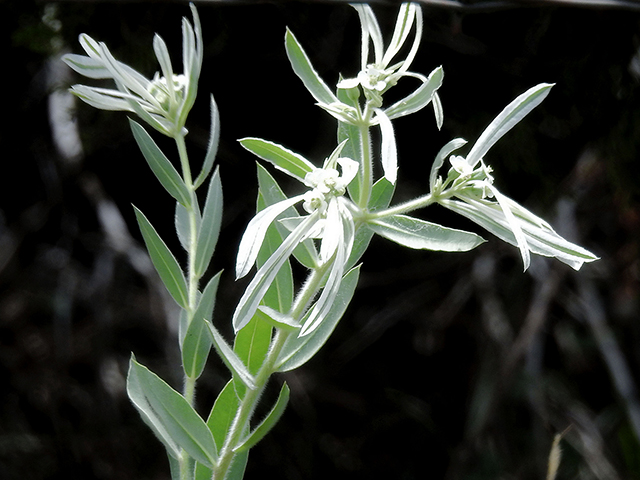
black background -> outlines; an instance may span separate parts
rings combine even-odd
[[[638,295],[640,76],[632,67],[639,43],[640,15],[631,9],[569,7],[539,2],[536,7],[519,8],[508,2],[477,2],[450,6],[424,6],[425,36],[412,70],[426,74],[441,64],[446,76],[440,92],[445,114],[444,127],[438,132],[430,109],[396,121],[400,169],[396,201],[425,192],[432,159],[443,144],[458,136],[473,142],[492,118],[517,95],[539,82],[556,83],[546,101],[492,149],[486,160],[494,167],[497,188],[553,223],[557,230],[603,258],[576,273],[562,263],[538,258],[524,275],[518,252],[467,221],[437,207],[420,213],[423,218],[478,232],[490,240],[469,254],[411,251],[376,238],[364,258],[360,284],[347,314],[324,349],[303,368],[283,376],[293,388],[289,408],[277,427],[251,452],[246,478],[316,479],[327,478],[543,479],[553,435],[571,426],[563,442],[564,455],[558,478],[640,479],[637,391],[640,336]],[[76,115],[84,153],[70,162],[54,146],[47,112],[50,92],[85,80],[74,76],[51,85],[52,69],[61,51],[82,52],[76,37],[83,32],[107,43],[116,57],[151,77],[157,68],[151,46],[154,31],[168,42],[176,66],[180,66],[180,17],[191,15],[185,2],[0,2],[3,55],[0,204],[0,479],[169,479],[166,456],[125,396],[124,383],[130,352],[173,385],[180,385],[174,322],[169,301],[154,277],[134,265],[141,243],[131,204],[143,210],[173,249],[180,248],[173,238],[173,203],[153,177],[137,149],[123,113],[99,111],[78,103]],[[255,205],[256,185],[254,160],[235,140],[252,135],[280,143],[319,164],[335,145],[335,121],[318,107],[288,66],[283,43],[285,27],[291,28],[328,84],[357,73],[360,31],[356,12],[344,3],[244,3],[202,2],[198,4],[205,36],[205,56],[198,101],[189,122],[188,144],[193,160],[204,156],[209,127],[208,94],[213,92],[220,108],[222,134],[218,158],[225,194],[224,226],[213,267],[225,270],[216,308],[215,324],[229,335],[231,313],[246,283],[234,282],[232,271],[238,241]],[[205,415],[229,373],[212,357],[198,389],[198,406]],[[116,249],[97,212],[112,201],[132,237]],[[384,32],[391,35],[397,7],[389,3],[374,5]],[[275,174],[290,194],[300,193],[300,187]],[[402,93],[415,84],[405,78],[396,89]]]

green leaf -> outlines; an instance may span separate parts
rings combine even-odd
[[[295,331],[300,329],[300,327],[290,315],[282,313],[274,309],[267,306],[259,306],[255,316],[260,320],[266,322],[274,327],[290,332]]]
[[[306,336],[300,337],[289,336],[285,343],[276,363],[279,372],[289,371],[299,367],[305,363],[315,355],[328,339],[342,317],[352,298],[358,282],[360,266],[350,270],[343,278],[339,290],[331,307],[322,323],[310,334]]]
[[[483,158],[488,150],[503,136],[518,123],[532,110],[544,100],[548,94],[553,84],[547,84],[543,83],[531,88],[516,98],[492,121],[479,138],[474,145],[466,158],[469,165],[473,167]]]
[[[220,131],[220,121],[218,108],[213,96],[211,94],[211,122],[209,142],[202,169],[194,183],[194,188],[198,188],[207,178],[212,168],[218,150]]]
[[[219,452],[223,448],[224,442],[227,434],[233,422],[239,407],[239,400],[234,387],[234,381],[230,380],[219,394],[210,413],[207,424],[213,435],[216,444]],[[247,460],[248,451],[239,453],[234,458],[227,474],[224,480],[242,480],[242,473]],[[195,480],[211,480],[213,472],[201,464],[197,464],[196,470]],[[238,477],[238,470],[240,474]]]
[[[303,183],[306,174],[311,172],[315,168],[313,164],[299,154],[293,152],[278,144],[257,138],[248,137],[238,140],[244,148],[260,158],[270,162],[278,169],[292,176]]]
[[[286,199],[287,197],[282,190],[276,181],[264,167],[256,162],[258,174],[259,195],[266,206],[275,204]],[[318,261],[318,255],[315,245],[311,239],[306,239],[300,245],[296,247],[293,254],[298,261],[304,266],[310,269],[316,268]],[[283,212],[277,219],[297,217],[298,213],[295,208],[291,207]],[[287,236],[289,232],[286,227],[276,220],[273,224],[281,235],[281,239]],[[261,211],[264,207],[261,205],[257,205]]]
[[[176,202],[175,215],[174,221],[177,235],[181,245],[185,251],[188,251],[191,239],[191,229],[188,209],[178,202]],[[201,223],[201,216],[197,200],[192,207],[196,210],[196,232],[199,232]]]
[[[201,225],[199,230],[197,244],[195,260],[195,273],[199,276],[203,275],[209,265],[218,240],[221,226],[223,206],[223,199],[222,186],[218,169],[215,172],[211,179],[205,202]]]
[[[369,211],[374,212],[379,209],[383,209],[389,206],[396,187],[383,177],[373,185],[369,203]],[[350,268],[357,263],[367,249],[374,234],[369,228],[358,228],[355,235],[353,247],[346,268]]]
[[[256,445],[276,424],[284,412],[288,403],[290,392],[288,385],[284,382],[276,402],[274,406],[269,413],[259,425],[253,430],[249,436],[233,449],[236,452],[246,451]]]
[[[254,375],[258,372],[264,361],[269,349],[272,335],[272,329],[271,325],[260,320],[254,315],[250,322],[237,333],[234,344],[234,350],[240,359],[247,368],[250,374]],[[240,398],[244,397],[246,387],[238,378],[236,381],[236,392]]]
[[[135,121],[129,119],[130,125],[135,139],[139,147],[151,169],[165,189],[172,196],[179,202],[186,207],[190,206],[191,200],[189,192],[181,176],[143,127]]]
[[[380,218],[368,223],[367,226],[376,233],[403,246],[415,249],[423,249],[454,252],[471,250],[486,241],[474,233],[450,228],[415,218],[403,215],[394,215],[388,217]]]
[[[199,304],[195,312],[191,322],[187,328],[185,336],[182,342],[182,358],[185,374],[189,377],[194,378],[198,378],[204,369],[212,344],[206,321],[211,321],[212,317],[219,280],[222,272],[220,272],[210,279],[200,298]]]
[[[249,372],[247,367],[233,350],[227,343],[211,322],[207,322],[207,325],[211,333],[213,342],[217,352],[220,357],[236,378],[242,381],[248,388],[253,389],[257,388],[253,377]]]
[[[411,94],[391,106],[384,111],[389,119],[394,119],[414,113],[420,110],[429,104],[433,99],[435,93],[442,85],[444,74],[442,67],[438,67],[433,71],[422,85]]]
[[[180,306],[186,309],[188,308],[188,297],[186,281],[183,272],[175,258],[148,220],[141,211],[134,207],[136,217],[148,251],[152,261],[158,273],[164,284],[172,296]]]
[[[151,371],[137,362],[132,357],[127,378],[127,390],[129,397],[143,418],[166,447],[170,455],[179,458],[182,449],[198,461],[211,469],[217,461],[216,454],[216,447],[210,430],[202,419],[182,396]]]
[[[291,31],[287,27],[285,38],[285,44],[286,52],[295,73],[303,82],[307,89],[318,102],[326,104],[330,104],[339,101],[333,93],[328,87],[315,70],[306,54]]]
[[[358,202],[361,186],[363,182],[363,170],[362,166],[364,162],[362,144],[363,146],[362,130],[357,126],[350,123],[343,122],[339,122],[338,127],[338,144],[348,139],[348,141],[344,147],[342,152],[344,156],[358,162],[359,166],[358,176],[348,185],[348,189],[350,197]],[[346,89],[338,89],[338,97],[340,101],[355,108],[359,108],[357,100],[350,98]]]

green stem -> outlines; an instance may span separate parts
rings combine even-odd
[[[362,122],[359,126],[359,130],[361,142],[363,177],[358,201],[358,205],[362,210],[366,210],[370,199],[373,182],[373,160],[371,152],[371,141],[369,129],[370,128],[371,108],[369,103],[367,103],[362,118]]]
[[[234,449],[242,440],[242,436],[248,426],[257,404],[269,379],[277,370],[276,362],[289,336],[296,333],[277,329],[273,339],[268,353],[254,380],[256,389],[247,389],[245,395],[241,401],[233,422],[226,436],[224,444],[220,452],[217,466],[213,472],[212,480],[224,480],[235,454]],[[332,262],[328,263],[315,269],[310,273],[307,281],[298,293],[291,311],[292,317],[298,319],[302,317],[308,305],[313,299],[321,288],[324,275]]]
[[[190,196],[190,205],[187,209],[189,224],[189,242],[187,246],[187,269],[188,307],[186,311],[187,317],[187,326],[192,322],[197,306],[197,294],[200,277],[196,274],[195,265],[197,246],[197,235],[198,231],[197,222],[197,198],[195,193],[184,135],[180,134],[174,137],[178,150],[182,171],[182,176]],[[195,389],[196,379],[185,375],[183,387],[183,395],[192,407],[195,399]],[[183,449],[179,463],[181,480],[191,480],[191,464],[189,456]]]

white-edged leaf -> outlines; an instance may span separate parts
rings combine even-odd
[[[215,442],[211,433],[204,421],[195,411],[182,395],[177,392],[155,374],[132,358],[130,362],[129,372],[127,378],[127,394],[145,421],[167,448],[169,454],[177,458],[181,456],[180,447],[199,462],[210,468],[215,466],[217,459]]]
[[[382,110],[376,108],[375,110],[377,119],[379,123],[382,137],[381,146],[381,158],[384,174],[384,176],[390,183],[395,184],[397,177],[397,171],[398,167],[397,160],[397,151],[395,137],[392,124],[390,120]]]
[[[247,274],[254,264],[265,236],[268,228],[275,219],[283,212],[290,207],[304,199],[302,194],[282,201],[276,204],[272,205],[257,213],[249,223],[241,240],[236,263],[236,278],[241,278]]]
[[[417,112],[429,104],[434,99],[435,93],[442,85],[444,72],[441,66],[433,70],[425,82],[411,94],[387,108],[385,112],[389,119],[394,119]]]
[[[212,168],[218,149],[220,133],[220,124],[219,111],[213,95],[210,96],[211,110],[211,121],[209,141],[202,169],[194,183],[194,188],[198,188],[207,178]]]
[[[439,251],[459,252],[471,250],[486,241],[474,233],[454,229],[405,215],[394,215],[377,219],[366,224],[369,228],[379,235],[404,246],[415,249],[425,249]]]
[[[518,123],[530,112],[545,99],[554,84],[543,83],[531,88],[512,101],[489,125],[478,139],[465,159],[471,167],[475,167],[493,145],[512,128]]]
[[[289,234],[279,247],[256,273],[254,277],[247,287],[237,306],[233,316],[232,323],[236,332],[242,328],[250,321],[258,307],[258,306],[284,262],[286,262],[293,251],[300,242],[305,239],[310,230],[318,219],[318,212],[316,211],[307,217],[294,231]]]
[[[300,181],[304,182],[306,174],[312,172],[315,168],[313,164],[300,155],[291,151],[276,143],[257,138],[248,137],[238,140],[243,147],[257,156],[272,163],[275,167]]]
[[[307,89],[318,102],[326,104],[339,103],[338,99],[321,78],[313,67],[308,57],[291,31],[287,28],[285,36],[285,44],[286,52],[295,73],[303,82]]]
[[[583,248],[566,240],[559,235],[545,222],[520,205],[505,197],[511,210],[526,238],[528,247],[532,253],[555,258],[577,270],[586,262],[597,260],[597,256]],[[439,202],[447,208],[468,218],[511,245],[518,246],[517,241],[505,217],[503,210],[497,203],[485,200],[465,199],[464,202],[456,200],[443,200]]]
[[[253,390],[257,388],[253,377],[249,372],[245,364],[240,359],[211,322],[206,322],[212,337],[213,344],[217,352],[225,364],[237,379],[241,380],[244,385]]]
[[[264,305],[262,305],[257,308],[256,314],[260,320],[265,321],[271,325],[282,330],[289,331],[294,331],[300,328],[300,327],[290,315],[282,313],[274,309]]]

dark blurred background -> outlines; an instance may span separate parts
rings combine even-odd
[[[539,82],[557,83],[544,103],[494,147],[486,160],[494,167],[497,187],[549,221],[564,235],[603,258],[576,273],[560,262],[538,258],[524,275],[518,252],[467,221],[437,207],[421,213],[424,218],[476,231],[490,240],[472,252],[457,255],[407,250],[377,238],[364,258],[360,285],[348,312],[321,353],[301,369],[284,376],[293,389],[290,405],[279,425],[250,455],[246,478],[313,479],[544,479],[553,436],[567,429],[558,479],[640,479],[640,406],[637,389],[640,372],[639,274],[640,206],[640,18],[635,2],[437,2],[424,4],[425,34],[413,70],[426,74],[443,64],[446,79],[440,92],[445,114],[443,130],[438,132],[430,109],[396,121],[400,167],[397,201],[425,192],[432,160],[441,146],[458,135],[473,142],[492,118],[517,95]],[[82,53],[76,37],[83,31],[108,44],[115,56],[151,77],[157,69],[152,49],[153,32],[161,33],[180,66],[180,17],[190,15],[186,2],[0,1],[5,114],[0,136],[3,169],[0,182],[0,469],[1,479],[169,479],[165,453],[126,398],[125,375],[131,352],[170,383],[179,386],[175,313],[144,252],[131,204],[143,210],[172,247],[179,248],[173,237],[173,203],[147,169],[122,112],[105,112],[71,101],[65,91],[79,79],[58,60],[62,52]],[[198,2],[204,30],[205,58],[198,102],[190,118],[188,144],[195,163],[204,156],[209,128],[208,93],[215,94],[221,114],[222,134],[218,160],[225,192],[224,227],[214,264],[224,270],[214,322],[228,334],[231,313],[246,284],[233,281],[233,261],[239,239],[254,207],[256,188],[254,160],[235,140],[253,135],[278,142],[320,163],[335,145],[335,122],[314,103],[288,65],[282,42],[286,25],[293,30],[326,82],[333,85],[339,74],[354,76],[359,64],[360,27],[355,11],[343,2]],[[229,374],[215,357],[199,383],[198,406],[205,415]],[[390,35],[398,6],[388,2],[374,4],[384,31]],[[276,172],[289,193],[301,191]],[[405,78],[396,90],[411,88],[413,80]]]

